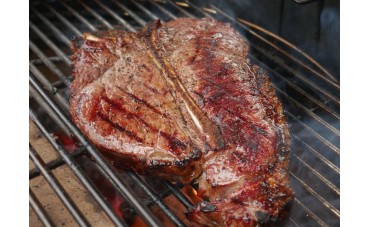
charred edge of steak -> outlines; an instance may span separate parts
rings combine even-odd
[[[199,176],[202,171],[201,167],[200,158],[200,151],[196,149],[193,151],[190,157],[180,160],[176,160],[172,162],[156,161],[152,161],[148,163],[147,160],[142,159],[140,160],[134,155],[120,154],[113,150],[110,150],[104,147],[98,147],[97,147],[108,160],[111,160],[111,163],[117,170],[122,171],[129,169],[134,171],[140,174],[159,177],[166,180],[186,183],[190,183],[194,178],[194,176]],[[135,162],[135,165],[131,164]]]
[[[291,147],[291,142],[288,124],[287,123],[283,111],[283,107],[281,103],[278,99],[273,85],[264,69],[257,66],[258,65],[252,65],[252,71],[256,73],[257,85],[261,96],[261,100],[267,115],[276,125],[277,137],[277,144],[276,148],[278,152],[277,153],[278,162],[282,162],[284,167],[285,166],[287,170],[290,161]]]
[[[158,20],[148,25],[142,32],[140,36],[143,36],[145,41],[149,48],[149,55],[153,61],[158,67],[162,71],[162,75],[168,83],[171,92],[173,96],[178,103],[178,105],[184,105],[187,107],[186,109],[192,118],[194,122],[198,127],[199,133],[203,135],[204,139],[208,142],[209,147],[213,150],[219,150],[223,148],[225,144],[222,136],[220,128],[205,115],[196,103],[192,98],[187,90],[182,83],[175,70],[170,64],[167,59],[161,56],[156,46],[157,34],[157,30],[161,25],[160,21]]]

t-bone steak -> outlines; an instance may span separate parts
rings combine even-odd
[[[135,33],[121,30],[114,30],[88,34],[73,41],[73,74],[75,78],[71,86],[70,111],[73,120],[90,141],[106,155],[117,167],[186,183],[196,180],[199,186],[197,193],[205,200],[187,212],[187,217],[195,223],[207,226],[251,226],[280,222],[295,194],[289,186],[288,171],[290,151],[290,140],[287,123],[284,118],[281,104],[276,96],[274,88],[264,70],[250,62],[248,58],[249,46],[240,34],[228,24],[209,19],[181,18],[164,23],[157,21],[150,23],[142,30]]]

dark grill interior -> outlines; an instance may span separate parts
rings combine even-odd
[[[105,159],[85,138],[71,121],[68,112],[68,88],[71,81],[70,40],[83,33],[116,28],[134,31],[144,26],[147,22],[157,19],[165,21],[181,17],[210,17],[233,24],[249,41],[252,49],[251,60],[266,69],[283,103],[292,138],[292,153],[290,171],[291,182],[296,194],[290,214],[283,226],[339,226],[340,216],[340,174],[339,121],[340,117],[339,82],[313,59],[285,40],[248,21],[230,16],[214,5],[199,7],[191,2],[159,1],[110,1],[104,2],[97,0],[88,2],[76,1],[72,2],[54,1],[47,3],[34,2],[30,6],[30,38],[29,43],[30,57],[29,66],[30,118],[39,136],[44,138],[50,149],[39,148],[35,142],[30,144],[30,206],[39,219],[45,226],[60,225],[42,202],[42,195],[37,193],[37,187],[32,183],[41,179],[50,185],[52,194],[56,194],[62,202],[61,208],[68,210],[75,223],[82,226],[95,225],[88,214],[82,211],[81,204],[74,199],[74,194],[67,191],[68,184],[58,177],[57,170],[63,168],[74,173],[80,186],[96,205],[91,215],[100,215],[105,211],[106,220],[117,226],[126,226],[135,223],[145,223],[150,226],[184,226],[189,224],[184,215],[185,210],[193,205],[188,198],[190,187],[140,176],[130,171],[122,173],[115,170]],[[118,209],[112,202],[111,194],[116,196],[115,202],[119,201]],[[52,158],[46,158],[45,153],[51,152],[56,151]],[[90,202],[82,200],[82,204]]]

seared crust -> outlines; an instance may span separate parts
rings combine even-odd
[[[189,182],[199,177],[199,187],[198,194],[209,201],[198,204],[188,214],[189,219],[199,224],[211,226],[250,226],[275,222],[282,219],[293,196],[293,192],[289,185],[288,173],[290,140],[287,123],[284,118],[281,104],[276,96],[273,86],[264,71],[246,60],[249,48],[243,37],[228,24],[209,19],[181,18],[162,24],[158,21],[152,23],[138,33],[116,31],[104,32],[95,37],[87,34],[83,39],[74,42],[74,74],[76,78],[71,87],[70,111],[73,120],[88,138],[112,160],[117,167],[133,169],[141,173],[152,174],[171,180]]]

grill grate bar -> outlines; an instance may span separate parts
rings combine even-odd
[[[55,226],[48,215],[42,207],[42,206],[34,194],[30,189],[29,192],[29,202],[31,206],[45,227],[50,227]]]
[[[169,189],[166,188],[157,193],[157,197],[162,200],[171,195],[171,193]],[[153,201],[150,197],[145,200],[144,204],[149,207],[156,205],[154,201]]]
[[[308,168],[311,173],[312,173],[318,178],[325,184],[330,188],[338,195],[340,195],[340,190],[333,184],[323,176],[317,171],[309,165],[303,160],[297,156],[298,155],[293,154],[293,157],[299,161],[301,163],[307,168]]]
[[[281,75],[276,73],[275,76],[276,76],[281,80],[282,80],[295,90],[302,94],[305,97],[309,100],[317,105],[321,108],[329,113],[334,117],[339,120],[340,118],[340,116],[326,105],[322,102],[313,97],[306,92],[302,89],[300,88],[292,82],[288,80]]]
[[[309,186],[302,180],[293,173],[291,172],[289,172],[291,176],[299,182],[307,191],[317,199],[327,208],[338,217],[340,217],[340,213],[338,209],[333,206],[332,204],[327,201],[314,190]]]
[[[175,215],[173,213],[168,207],[166,204],[161,201],[161,200],[139,176],[131,171],[126,171],[127,175],[131,177],[131,179],[135,181],[135,182],[152,200],[164,213],[176,226],[185,226],[185,224]]]
[[[70,23],[69,21],[64,18],[65,19],[64,23],[67,23],[72,25],[73,26],[73,30],[75,34],[79,37],[81,37],[83,35],[81,31]],[[56,15],[57,12],[49,6],[47,6],[55,12]],[[72,30],[72,27],[71,28]]]
[[[136,14],[132,13],[132,15],[130,12],[130,16],[137,22],[141,25],[145,26],[145,25],[148,23]],[[137,29],[133,30],[136,31],[136,30]]]
[[[146,14],[150,17],[151,17],[151,19],[155,20],[160,19],[150,11],[143,6],[142,4],[137,1],[133,0],[130,0],[131,2]]]
[[[199,7],[198,7],[192,3],[190,2],[188,2],[186,3],[197,11],[203,14],[208,18],[215,19],[215,18],[205,11]]]
[[[45,164],[41,158],[33,148],[30,144],[29,151],[29,155],[31,159],[35,165],[41,172],[45,179],[65,205],[71,214],[80,226],[89,226],[89,225],[83,214],[81,212],[76,206],[55,177],[51,171],[45,168]]]
[[[338,80],[317,62],[311,57],[297,47],[286,40],[263,28],[250,22],[240,18],[238,18],[238,21],[249,26],[250,27],[255,29],[269,36],[274,38],[274,39],[279,41],[292,49],[293,49],[312,63],[325,74],[329,77],[322,77],[324,79],[331,84],[339,89]],[[315,71],[316,70],[309,69],[310,71],[319,76],[322,75]],[[330,83],[329,78],[332,80]]]
[[[161,192],[156,193],[158,198],[161,200],[165,199],[166,198],[171,195],[172,191],[167,187],[160,191]],[[145,205],[149,207],[155,205],[156,205],[154,201],[150,198],[147,198],[144,203]],[[133,174],[136,174],[134,171]],[[183,201],[178,200],[181,202]],[[169,184],[171,184],[170,182]],[[180,191],[179,193],[181,193]]]
[[[204,7],[203,9],[197,6],[190,2],[187,2],[189,5],[197,11],[203,14],[204,16],[208,18],[215,19],[209,12],[211,11],[207,11]]]
[[[223,11],[212,4],[210,6],[222,15],[226,17],[230,20],[240,25],[249,32],[256,37],[265,42],[271,46],[274,46],[274,48],[283,54],[303,67],[310,71],[315,75],[324,80],[336,88],[339,89],[339,88],[338,84],[332,81],[333,79],[331,75],[331,74],[326,72],[330,79],[329,79],[316,71],[309,67],[305,64],[285,51],[273,44],[272,43],[253,31],[249,28],[245,26],[245,23],[251,24],[251,23],[241,19],[242,20],[236,20],[229,15],[224,12]],[[272,36],[271,35],[268,31],[259,27],[261,31],[268,35]],[[291,46],[295,46],[288,42],[284,40],[284,41],[278,40],[286,44],[287,43]],[[305,53],[297,48],[295,49],[299,54]],[[320,66],[318,67],[323,70],[323,67],[317,63],[316,64]],[[309,59],[313,59],[311,58],[309,57]]]
[[[179,2],[176,2],[176,4],[171,1],[166,2],[169,3],[169,4],[177,9],[182,13],[188,17],[193,18],[195,18],[195,16],[187,11],[182,8],[184,7],[180,7],[177,3]],[[188,6],[188,5],[186,2],[185,4]]]
[[[192,202],[181,192],[180,191],[177,187],[173,185],[169,182],[165,181],[164,183],[169,189],[178,200],[188,209],[192,208],[194,206]]]
[[[277,87],[276,86],[276,91],[284,96],[298,107],[322,125],[324,126],[331,131],[336,135],[339,136],[339,131],[334,127],[314,113],[309,109],[308,109],[303,105],[299,102],[294,99],[289,95],[288,94]],[[315,131],[315,130],[310,127],[311,129]]]
[[[31,87],[29,88],[31,96],[38,102],[43,109],[49,112],[51,111],[50,107],[48,107],[44,102],[43,104],[42,98],[38,94],[33,87],[29,86]],[[61,123],[59,119],[57,118],[55,114],[50,114],[50,116],[55,122],[60,123]],[[65,127],[60,127],[60,128],[64,133],[68,134],[68,129]]]
[[[80,181],[90,193],[106,213],[117,226],[128,226],[121,221],[113,210],[110,204],[103,197],[98,191],[91,181],[81,170],[78,165],[68,154],[65,149],[58,145],[47,130],[46,130],[45,126],[41,123],[39,119],[31,109],[30,112],[30,116],[32,120],[53,147],[60,155],[64,160],[65,162],[74,173]]]
[[[322,95],[336,103],[338,106],[340,103],[340,99],[335,96],[327,91],[327,89],[325,89],[320,86],[315,82],[311,81],[311,80],[306,78],[302,73],[294,69],[286,64],[280,59],[269,54],[266,53],[269,51],[263,49],[258,46],[253,46],[258,52],[263,53],[264,56],[273,61],[279,64],[279,66],[283,67],[286,71],[293,75],[311,88]],[[274,46],[271,47],[275,48]]]
[[[125,196],[128,201],[132,203],[138,213],[146,222],[152,226],[159,226],[158,222],[151,214],[145,206],[139,202],[133,194],[123,182],[119,178],[112,168],[105,160],[101,154],[92,146],[78,129],[74,125],[68,118],[50,98],[43,90],[39,84],[35,81],[33,77],[30,77],[29,79],[31,83],[44,100],[52,109],[56,113],[60,119],[66,126],[76,137],[80,141],[83,147],[84,145],[88,152],[94,159],[98,165],[103,174],[105,174],[107,178],[112,184],[117,191],[119,191],[121,195]]]
[[[29,22],[30,27],[50,48],[51,49],[69,66],[71,66],[71,61],[68,56],[53,43],[40,29],[30,21]]]
[[[64,74],[64,73],[60,71],[58,67],[52,62],[51,62],[45,54],[30,40],[29,41],[29,46],[34,53],[41,59],[48,68],[54,72],[56,76],[58,76],[61,81],[63,81],[64,84],[69,87],[70,83],[71,83],[68,79]]]
[[[293,226],[298,226],[299,227],[300,225],[294,221],[291,217],[289,217],[289,221],[293,224],[295,225]]]
[[[142,19],[135,13],[126,7],[116,0],[113,0],[113,2],[125,12],[127,12],[129,15],[131,17],[136,21],[142,26],[144,27],[146,24],[146,22]]]
[[[272,73],[270,74],[277,78],[282,81],[283,81],[291,87],[296,91],[303,95],[303,96],[323,109],[329,113],[334,117],[339,120],[340,118],[339,114],[337,113],[329,107],[322,102],[318,100],[309,94],[293,82],[289,80],[280,74],[276,72],[269,67],[265,64],[261,63],[261,65],[265,68],[270,70],[268,71]],[[255,57],[251,56],[249,57],[255,61],[258,61]]]
[[[81,5],[92,15],[100,22],[105,25],[108,29],[113,29],[113,26],[101,16],[97,13],[91,8],[83,2],[79,0],[78,1],[78,3]]]
[[[66,164],[63,158],[61,157],[55,158],[57,159],[52,160],[45,164],[45,167],[50,170],[53,170],[65,164]],[[30,180],[36,177],[40,176],[41,173],[39,169],[37,168],[35,168],[29,171],[29,178]],[[79,149],[74,151],[69,155],[72,156],[74,158],[80,157],[82,155],[86,153],[81,149]]]
[[[295,197],[294,199],[294,203],[295,202],[306,211],[309,216],[316,221],[316,223],[323,227],[329,227],[329,225],[328,225],[323,221],[313,212],[299,200]]]
[[[306,149],[303,150],[308,151],[311,153],[316,157],[318,158],[325,164],[338,174],[340,174],[340,172],[339,168],[326,158],[317,151],[310,146],[297,136],[294,134],[292,134],[292,138],[293,140],[299,142],[297,143],[303,144]]]
[[[50,83],[38,69],[34,64],[30,63],[29,64],[29,68],[34,75],[38,78],[48,91],[52,93],[56,93],[56,89]]]
[[[55,62],[63,62],[63,59],[61,57],[57,56],[51,56],[53,57],[48,57],[50,61]],[[28,61],[30,62],[30,63],[34,65],[40,65],[44,64],[42,60],[40,59],[33,59]]]
[[[291,113],[289,111],[285,111],[285,113],[297,123],[301,125],[306,129],[321,142],[329,147],[331,151],[333,151],[335,154],[340,155],[340,152],[338,148],[323,137],[306,124],[305,123],[301,121]]]
[[[99,0],[94,0],[97,4],[107,12],[115,19],[127,29],[132,32],[136,31],[135,30],[129,23],[122,18],[116,13],[109,8]]]
[[[36,10],[37,9],[31,8],[31,11],[35,14],[42,20],[45,25],[47,25],[52,32],[57,35],[57,37],[61,39],[69,48],[70,44],[70,39],[69,39],[56,27],[45,17]]]
[[[149,2],[153,5],[154,5],[161,11],[166,15],[170,17],[171,19],[175,19],[178,18],[166,9],[154,1],[153,0],[149,0]]]
[[[305,77],[298,72],[294,70],[293,70],[284,63],[283,62],[279,62],[281,66],[282,66],[286,69],[291,72],[298,78],[325,95],[330,98],[337,103],[339,103],[339,99],[336,97],[332,95],[325,90],[321,88],[315,83]],[[253,31],[246,26],[225,13],[221,11],[219,11],[221,14],[230,20],[236,23],[251,34],[275,49],[281,52],[286,56],[289,58],[293,58],[288,53],[282,50],[277,46]],[[328,79],[324,76],[320,74],[314,74],[319,76],[322,80],[323,79],[335,88],[339,90],[339,85]],[[300,66],[301,65],[310,71],[315,71],[297,59],[295,60],[299,62]],[[276,58],[268,54],[265,54],[266,57],[274,59],[276,62]],[[257,47],[255,47],[257,50],[258,48],[260,52],[266,53],[266,51],[264,51]],[[216,6],[215,9],[219,10]]]
[[[29,64],[29,68],[33,74],[33,75],[37,76],[35,77],[41,81],[41,82],[49,92],[54,94],[56,98],[64,109],[65,110],[67,110],[69,105],[68,104],[66,100],[50,82],[46,79],[45,78],[41,72],[31,63]]]
[[[49,5],[46,5],[49,10],[56,15],[59,20],[63,22],[62,23],[66,25],[74,34],[78,36],[82,36],[82,33],[70,22],[63,16],[53,8]]]
[[[63,1],[59,1],[65,8],[69,10],[72,14],[73,15],[84,24],[92,31],[95,32],[97,31],[97,28],[82,16],[78,13],[72,8]]]
[[[162,200],[166,198],[171,195],[172,195],[172,191],[167,187],[161,190],[161,191],[157,193],[159,199],[160,198]],[[145,202],[145,203],[147,206],[151,206],[155,205],[154,201],[150,198],[148,198]],[[175,196],[178,200],[178,201],[182,203],[182,201],[180,200]],[[184,206],[186,205],[184,204],[183,204]],[[181,193],[180,191],[179,193]]]

